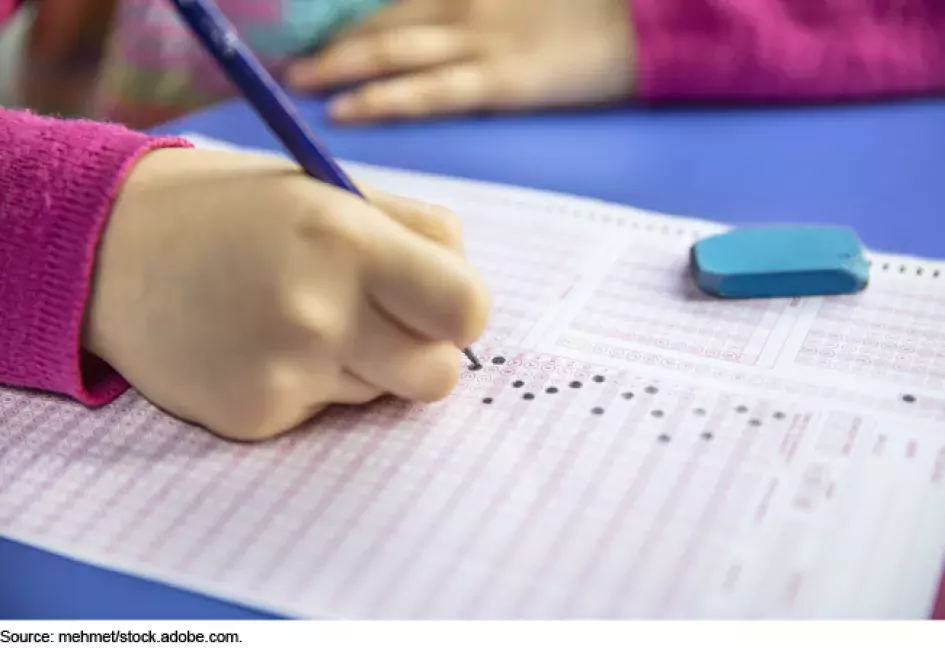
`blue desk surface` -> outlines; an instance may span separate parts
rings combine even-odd
[[[945,101],[824,109],[673,111],[655,112],[624,110],[572,115],[509,116],[355,128],[335,128],[324,125],[323,106],[317,101],[303,102],[303,112],[337,156],[357,161],[514,184],[578,194],[655,210],[740,224],[777,221],[838,223],[853,226],[867,245],[877,250],[945,258]],[[267,618],[264,614],[81,564],[0,538],[0,618]],[[163,133],[195,132],[249,146],[274,148],[274,140],[246,106],[231,103],[158,129]]]

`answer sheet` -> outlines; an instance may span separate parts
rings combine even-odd
[[[874,254],[869,289],[857,296],[729,302],[699,294],[687,271],[689,246],[698,238],[725,229],[719,225],[541,192],[348,164],[351,174],[378,187],[449,206],[463,218],[468,258],[483,271],[494,296],[494,312],[487,333],[474,347],[486,367],[466,372],[450,398],[426,407],[384,401],[364,409],[339,409],[315,420],[311,431],[260,445],[231,444],[163,415],[133,392],[97,412],[51,396],[0,390],[0,534],[83,560],[298,618],[925,618],[933,616],[945,552],[945,263]],[[191,136],[199,147],[226,146]]]

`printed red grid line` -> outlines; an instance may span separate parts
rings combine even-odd
[[[332,556],[339,550],[364,516],[376,503],[395,477],[402,472],[404,468],[419,451],[422,446],[422,437],[441,420],[443,413],[442,408],[432,413],[428,412],[411,426],[410,433],[400,438],[397,450],[393,455],[387,468],[360,499],[348,517],[306,562],[305,566],[299,567],[299,572],[306,575],[307,584],[304,590],[297,592],[296,596],[303,596],[317,585],[317,579],[328,566]],[[347,574],[346,581],[351,577]]]
[[[607,446],[603,458],[594,471],[595,479],[588,482],[583,489],[573,507],[564,517],[566,522],[554,537],[544,556],[538,562],[538,567],[532,575],[534,577],[551,573],[554,565],[558,563],[561,553],[580,526],[575,523],[600,492],[602,485],[612,473],[618,459],[626,458],[626,449],[630,443],[633,431],[645,420],[648,413],[636,398],[630,409],[623,418],[622,423],[616,426],[616,432]],[[522,590],[512,606],[513,616],[518,617],[522,615],[529,601],[527,590]]]
[[[131,451],[135,444],[135,438],[139,433],[143,435],[151,428],[157,425],[157,413],[152,413],[145,422],[143,427],[136,431],[133,435],[129,433],[123,446],[114,447],[107,457],[101,459],[96,469],[77,485],[62,502],[41,521],[33,531],[39,534],[45,534],[52,525],[61,522],[67,512],[91,492],[95,492],[95,487],[99,484],[108,472],[112,465],[119,464]],[[88,446],[81,448],[76,448],[76,454],[86,454]],[[98,519],[101,515],[88,515],[86,523]],[[97,510],[101,513],[106,512],[104,505]],[[123,489],[117,488],[112,493],[118,494]]]
[[[14,506],[0,521],[0,527],[9,526],[49,491],[52,484],[61,474],[57,471],[46,468],[45,475],[25,495],[21,494],[18,505]],[[54,452],[53,449],[61,445],[70,446],[69,433],[54,434],[42,431],[46,436],[46,442],[35,449],[29,460],[22,462],[21,467],[26,472],[36,471],[36,463]],[[75,456],[81,452],[87,452],[99,444],[104,437],[110,423],[118,417],[119,409],[113,408],[105,415],[97,418],[91,436],[91,441],[85,447],[73,446],[71,455]],[[68,465],[70,457],[61,457],[63,464]]]
[[[915,353],[917,349],[940,352],[945,351],[945,337],[930,335],[915,329],[901,330],[897,331],[860,320],[851,319],[844,322],[834,322],[818,321],[813,324],[805,337],[805,342],[815,344],[819,342],[844,343],[868,348],[909,353]]]
[[[103,518],[105,514],[119,509],[119,501],[128,494],[134,484],[146,480],[159,464],[159,460],[183,440],[179,434],[167,433],[161,443],[152,446],[151,451],[145,455],[145,462],[141,469],[129,475],[126,480],[118,484],[109,496],[103,500],[87,514],[85,521],[69,538],[70,543],[80,543]],[[158,412],[152,412],[145,424],[146,428],[155,425],[163,419],[163,415]]]
[[[521,244],[522,238],[529,235],[523,231],[516,242],[514,234],[510,233],[508,243],[498,243],[494,239],[478,240],[474,237],[464,245],[467,255],[479,265],[507,276],[530,280],[547,273],[556,274],[564,272],[577,266],[588,243],[585,239],[579,238],[561,246],[543,244],[527,246]]]
[[[860,309],[830,307],[822,306],[811,326],[812,332],[820,332],[828,336],[838,335],[832,332],[837,329],[848,333],[855,332],[868,337],[864,339],[877,339],[896,340],[915,336],[926,339],[931,345],[937,345],[945,341],[945,335],[935,329],[937,318],[921,316],[909,316],[893,319],[884,316],[882,312],[870,317],[864,316]]]
[[[820,351],[819,357],[827,358],[833,367],[839,369],[848,369],[852,367],[861,365],[870,367],[873,372],[878,374],[882,370],[892,370],[896,374],[904,374],[917,377],[940,378],[945,377],[945,366],[939,367],[929,367],[922,364],[916,366],[915,362],[921,362],[923,358],[915,358],[911,360],[895,358],[872,357],[865,355],[858,355],[851,353],[842,353],[830,355]]]
[[[254,475],[244,481],[243,487],[232,496],[229,503],[203,532],[195,538],[189,550],[175,563],[174,568],[180,571],[189,570],[193,562],[212,546],[213,536],[224,533],[226,526],[257,490],[263,487],[273,474],[277,474],[284,463],[291,457],[303,440],[303,435],[295,434],[287,442],[271,450],[271,456],[265,464],[257,469]]]
[[[43,456],[47,449],[62,439],[63,435],[49,435],[37,430],[47,422],[56,417],[56,407],[48,406],[32,417],[25,425],[20,426],[16,433],[7,439],[7,443],[0,450],[0,463],[12,451],[25,445],[31,449],[23,456],[19,456],[19,460],[6,466],[0,480],[0,496],[5,495],[11,485],[17,482],[23,474],[29,471],[38,457]],[[84,412],[77,408],[73,408],[66,422],[62,427],[64,431],[70,428],[75,422],[84,417]],[[31,406],[27,405],[24,409],[29,410]]]
[[[900,509],[899,499],[893,491],[889,490],[883,494],[882,498],[879,502],[871,501],[870,505],[875,510],[879,512],[874,518],[867,533],[868,539],[866,544],[860,551],[860,555],[868,557],[875,555],[875,549],[882,541],[882,530],[889,525],[888,515]],[[870,574],[869,567],[858,571],[850,588],[856,591],[868,586],[868,578]],[[841,521],[848,519],[848,513]],[[886,453],[887,461],[890,455]],[[885,440],[885,435],[881,438]]]
[[[755,323],[768,312],[782,312],[785,304],[778,302],[731,303],[716,300],[702,293],[692,280],[685,266],[677,263],[664,254],[652,261],[653,257],[636,260],[632,263],[621,262],[614,266],[599,286],[599,294],[603,297],[618,295],[626,299],[628,295],[634,295],[637,300],[657,303],[696,317],[711,316],[748,324]]]
[[[642,344],[649,347],[672,350],[696,357],[702,358],[717,359],[734,362],[751,363],[758,359],[759,354],[745,354],[743,349],[728,350],[724,344],[714,346],[707,344],[700,345],[678,341],[674,342],[664,337],[658,337],[650,336],[625,329],[607,328],[604,324],[598,323],[571,328],[578,332],[608,338],[617,342]]]
[[[945,337],[929,330],[916,328],[914,326],[894,328],[867,321],[859,320],[853,316],[849,319],[839,319],[834,321],[822,320],[815,321],[806,335],[807,340],[825,340],[833,342],[845,342],[875,348],[913,352],[918,348],[931,349],[938,349],[945,345]]]
[[[633,590],[639,575],[638,569],[645,568],[653,551],[657,549],[657,540],[660,539],[680,500],[688,488],[697,469],[704,450],[700,445],[693,445],[683,467],[673,484],[670,491],[659,507],[642,546],[636,551],[626,567],[617,587],[612,603],[609,607],[606,616],[613,616],[619,613],[620,605]],[[728,462],[723,470],[723,476],[727,473],[732,462]],[[743,438],[749,431],[746,424]]]
[[[576,461],[575,457],[580,453],[585,443],[589,442],[587,435],[599,426],[599,421],[594,415],[589,413],[584,421],[580,424],[556,462],[553,468],[542,482],[538,494],[528,507],[510,535],[513,542],[502,559],[513,565],[515,558],[523,547],[525,539],[533,528],[545,502],[553,497],[560,487],[564,477],[573,468]],[[462,608],[468,613],[473,613],[480,608],[483,599],[487,594],[501,568],[500,564],[494,563],[486,571],[477,588],[472,591]],[[612,383],[598,399],[597,407],[609,405],[613,400],[615,387]],[[500,489],[505,492],[513,492],[521,475],[516,468],[509,472],[513,478],[508,488]],[[564,404],[564,399],[559,399],[556,405]],[[499,505],[487,509],[491,511]],[[556,416],[549,416],[553,421]]]
[[[698,336],[702,338],[713,333],[723,333],[733,341],[745,345],[751,340],[751,333],[739,335],[732,334],[731,327],[724,325],[719,319],[707,320],[698,316],[686,321],[675,319],[668,322],[665,318],[649,317],[649,311],[643,312],[638,312],[639,304],[633,303],[622,308],[610,306],[600,307],[591,304],[581,316],[575,320],[571,327],[578,329],[591,326],[601,318],[618,319],[622,322],[627,314],[633,314],[636,325],[659,330],[665,334]],[[609,297],[612,301],[620,296],[615,294]]]
[[[702,332],[706,327],[711,327],[729,332],[732,326],[746,328],[746,335],[750,335],[756,329],[763,326],[765,318],[770,315],[779,315],[784,309],[770,307],[756,313],[749,317],[734,310],[713,309],[709,310],[682,300],[661,298],[656,291],[638,296],[632,295],[633,291],[628,288],[634,284],[628,281],[624,284],[628,289],[618,289],[611,291],[597,288],[587,308],[587,312],[582,311],[581,318],[588,319],[596,314],[623,316],[629,311],[634,312],[641,322],[651,324],[659,328],[681,329],[685,326],[691,326],[690,332]],[[645,304],[653,310],[640,313],[636,313],[635,308],[641,304]],[[661,314],[658,318],[655,313]]]
[[[253,444],[245,444],[230,454],[228,461],[222,462],[219,467],[200,489],[189,498],[187,505],[181,507],[175,515],[146,541],[138,553],[136,558],[143,560],[163,551],[181,529],[188,529],[187,522],[211,496],[217,484],[225,480],[227,475],[239,470],[244,463],[252,457]],[[151,505],[140,508],[131,525],[135,528],[139,528],[156,513],[160,511],[161,500],[153,497]],[[180,489],[180,483],[171,486]]]
[[[562,336],[556,340],[556,345],[594,356],[623,359],[635,365],[654,366],[675,370],[683,374],[689,374],[737,384],[746,384],[777,392],[785,398],[828,396],[835,401],[860,406],[876,406],[877,397],[849,389],[828,387],[777,377],[755,376],[735,370],[696,364],[653,353],[646,353],[593,341],[580,337]],[[942,402],[924,398],[922,402],[930,401],[926,407],[910,406],[910,410],[915,416],[924,415],[938,420],[944,411]],[[889,407],[901,406],[898,391],[887,399]],[[818,368],[830,368],[820,363]]]
[[[672,308],[665,309],[649,301],[644,309],[640,311],[640,304],[627,303],[627,296],[615,293],[601,296],[599,292],[573,321],[570,326],[573,330],[588,332],[626,342],[634,342],[651,346],[691,352],[706,349],[697,355],[712,357],[712,353],[729,360],[738,360],[747,363],[756,362],[773,328],[764,322],[765,313],[750,324],[754,327],[753,331],[739,332],[738,328],[749,324],[742,321],[731,321],[729,326],[719,330],[714,334],[706,334],[708,324],[704,317],[700,318]],[[667,314],[665,319],[651,317],[654,309]],[[759,330],[764,332],[764,340],[754,341],[754,333]],[[685,338],[698,335],[700,344]],[[713,317],[712,322],[717,325],[720,318]],[[664,323],[667,319],[673,323],[669,325]]]
[[[375,564],[388,540],[393,537],[407,518],[416,502],[432,483],[442,466],[446,465],[454,457],[460,446],[462,434],[452,433],[448,442],[443,444],[439,453],[430,458],[426,468],[403,497],[403,503],[388,519],[369,544],[359,553],[358,559],[354,561],[355,567],[346,577],[327,597],[343,606],[347,597],[353,588],[360,583],[364,574],[370,572],[369,568]],[[482,410],[474,410],[472,414],[464,420],[463,429],[474,430],[485,415]]]
[[[590,584],[598,566],[598,558],[606,553],[615,538],[656,471],[665,452],[665,448],[655,444],[648,452],[642,463],[642,468],[635,474],[631,483],[626,489],[614,509],[613,515],[587,553],[569,593],[561,603],[555,616],[560,617],[568,616],[580,592],[585,590]]]
[[[855,295],[833,297],[824,303],[826,313],[835,313],[856,311],[882,317],[867,317],[863,319],[889,319],[893,321],[901,319],[913,320],[918,319],[934,320],[939,316],[945,315],[945,298],[939,291],[916,294],[899,289],[894,291],[874,289]]]
[[[14,447],[17,440],[25,434],[24,426],[17,425],[19,419],[25,411],[29,410],[33,401],[18,396],[14,396],[0,389],[0,439],[4,439],[6,443],[0,445],[0,465],[9,451]],[[57,405],[47,401],[42,401],[42,411],[49,416],[59,411]]]
[[[342,429],[327,429],[324,438],[319,444],[317,452],[313,452],[311,456],[284,490],[284,497],[274,501],[260,519],[257,528],[264,529],[269,528],[271,522],[282,512],[286,505],[304,497],[306,488],[312,476],[318,474],[320,470],[341,446],[346,439]],[[286,534],[282,543],[271,551],[271,559],[256,574],[250,582],[252,589],[260,589],[282,564],[300,540],[306,519],[300,515],[291,533]],[[251,539],[247,539],[223,562],[213,577],[219,578],[245,556],[249,550],[255,546]]]
[[[467,256],[487,279],[505,282],[514,285],[543,287],[548,278],[564,278],[577,272],[579,266],[572,260],[563,255],[568,253],[552,250],[541,250],[542,256],[549,255],[558,262],[550,264],[546,258],[534,258],[522,255],[519,250],[509,250],[509,254],[478,254],[475,247],[467,245]]]
[[[824,354],[829,353],[828,357],[856,358],[863,357],[871,359],[888,361],[897,359],[914,363],[918,361],[929,361],[929,356],[925,353],[917,350],[913,347],[906,347],[893,344],[864,344],[844,338],[826,341],[813,338],[809,336],[801,350]]]
[[[522,232],[517,237],[510,232],[508,242],[504,244],[497,242],[493,239],[479,241],[474,238],[465,244],[467,256],[487,273],[534,282],[535,278],[549,274],[553,275],[564,274],[578,267],[578,263],[584,260],[585,252],[589,248],[588,241],[579,237],[563,246],[546,245],[525,246],[521,244],[525,237],[534,235]]]
[[[918,348],[900,349],[885,345],[879,346],[862,346],[851,344],[846,344],[842,341],[819,344],[815,341],[806,341],[797,355],[814,355],[848,361],[852,359],[881,363],[890,366],[897,366],[934,369],[945,367],[945,347],[940,351],[930,348]]]
[[[931,616],[931,620],[945,620],[945,564],[941,569],[941,577],[939,587],[932,605]],[[920,527],[922,520],[920,516],[914,516],[911,529],[905,531],[906,537],[915,537],[922,533]],[[899,561],[900,565],[905,559],[905,555],[900,555]],[[934,480],[934,475],[931,475],[930,481]],[[897,573],[902,573],[898,569]]]
[[[387,435],[379,434],[376,425],[371,425],[364,442],[360,443],[355,453],[339,472],[331,484],[326,486],[312,508],[301,519],[298,531],[285,549],[282,554],[276,557],[275,564],[269,573],[260,572],[256,581],[259,588],[266,586],[271,578],[285,563],[302,541],[315,531],[317,523],[333,502],[337,494],[353,479],[368,457],[372,456],[381,445]],[[293,569],[295,578],[285,590],[290,597],[295,598],[307,587],[307,575]]]
[[[308,459],[296,472],[295,476],[280,490],[263,512],[256,524],[256,529],[269,529],[273,520],[286,508],[287,503],[299,497],[313,474],[317,474],[319,469],[341,442],[343,435],[339,430],[332,434],[327,434],[325,439],[319,443],[317,452],[312,452]],[[256,546],[250,537],[236,545],[236,547],[217,567],[211,575],[212,580],[218,580],[226,574]],[[279,557],[283,552],[281,546],[270,555]],[[292,538],[296,534],[289,534],[287,538]]]
[[[945,368],[908,366],[901,362],[891,362],[878,359],[860,358],[851,361],[841,360],[835,357],[809,349],[801,349],[795,358],[796,363],[803,366],[815,366],[843,373],[865,374],[882,379],[887,378],[920,380],[929,379],[937,381],[945,378]]]
[[[717,526],[722,505],[728,495],[736,473],[744,458],[751,449],[744,444],[745,436],[751,434],[751,428],[745,425],[739,445],[724,467],[706,505],[693,525],[685,545],[672,573],[666,580],[667,586],[657,608],[657,617],[663,617],[671,610],[684,586],[688,571],[703,539]],[[797,425],[796,417],[785,435],[793,434]],[[731,404],[731,399],[727,397],[720,402],[726,406]],[[731,460],[732,456],[738,456],[738,461],[734,463]],[[721,418],[712,424],[717,428]],[[755,437],[751,436],[752,443]]]
[[[461,483],[452,491],[447,499],[431,517],[429,521],[418,535],[426,539],[429,545],[443,529],[443,512],[456,510],[478,477],[489,463],[506,438],[504,434],[494,433],[490,435],[489,442]],[[382,601],[394,595],[397,585],[423,549],[419,544],[414,546],[396,569],[377,585],[373,595],[367,601],[366,610],[368,614],[376,614]],[[504,424],[500,426],[500,430],[507,431],[516,428],[513,424],[521,417],[521,413],[528,404],[520,401],[508,411]],[[529,443],[535,438],[530,436]]]
[[[513,492],[525,466],[540,454],[549,438],[549,433],[559,421],[569,406],[564,398],[557,400],[529,436],[527,441],[515,464],[503,475],[503,479],[481,511],[475,522],[469,525],[470,529],[486,528],[507,498],[509,492]],[[448,585],[450,573],[443,569],[438,578],[432,581],[414,602],[411,610],[414,615],[422,614],[431,601],[439,597]],[[476,533],[469,533],[455,551],[456,556],[465,556],[481,539]],[[456,492],[462,492],[464,496],[478,476],[477,472],[470,472]],[[443,529],[445,522],[441,518],[429,537],[436,537]],[[586,431],[586,424],[579,430]],[[444,510],[454,510],[454,506]],[[462,502],[462,497],[456,503]],[[573,445],[574,438],[569,445]]]
[[[119,545],[123,545],[130,535],[138,529],[138,525],[158,506],[168,493],[178,488],[187,475],[191,474],[192,469],[198,464],[201,450],[208,450],[215,445],[215,440],[208,435],[203,440],[201,444],[166,480],[160,489],[154,493],[138,506],[126,522],[115,532],[110,541],[106,546],[106,552],[111,553],[115,551]]]

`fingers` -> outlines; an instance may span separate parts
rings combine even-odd
[[[406,400],[429,402],[445,398],[459,380],[461,355],[456,347],[447,342],[435,342],[421,339],[403,328],[369,303],[365,303],[360,319],[360,333],[357,340],[343,360],[343,364],[366,385],[359,393],[366,394],[371,393],[369,385]],[[353,377],[347,380],[348,388],[354,393],[357,389]]]
[[[494,78],[488,65],[482,61],[450,65],[433,70],[371,83],[335,99],[329,105],[330,117],[342,122],[356,122],[392,119],[415,118],[460,113],[490,108],[492,99],[496,94],[493,90]]]
[[[455,62],[469,55],[472,51],[474,40],[464,29],[434,26],[409,26],[373,34],[351,37],[330,45],[323,51],[311,57],[300,59],[287,70],[286,82],[298,91],[309,91],[358,82],[398,73]]]
[[[482,334],[490,307],[488,293],[481,280],[468,264],[453,251],[428,239],[419,236],[390,218],[385,218],[386,226],[378,223],[372,243],[369,266],[365,270],[365,288],[372,300],[393,319],[421,338],[450,341],[461,347],[468,346]]]
[[[358,185],[370,202],[393,219],[413,232],[445,247],[464,259],[465,255],[463,245],[462,228],[460,220],[452,211],[440,206],[376,190],[372,188]]]

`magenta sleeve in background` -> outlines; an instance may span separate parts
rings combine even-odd
[[[945,91],[945,2],[939,0],[671,0],[628,0],[637,41],[638,95],[647,103],[707,101],[712,102],[806,102],[862,100],[933,94]]]

